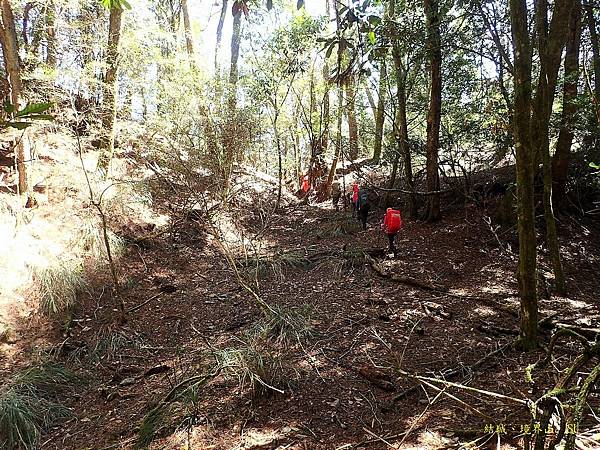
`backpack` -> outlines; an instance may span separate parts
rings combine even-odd
[[[398,232],[402,227],[402,223],[401,214],[399,210],[395,210],[391,208],[388,208],[384,219],[384,225],[386,233],[390,234],[394,234]]]
[[[359,194],[359,203],[360,207],[363,207],[369,204],[369,196],[367,190],[361,190]]]

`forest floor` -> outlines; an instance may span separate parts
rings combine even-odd
[[[395,398],[415,384],[397,370],[437,377],[443,371],[457,369],[451,380],[519,399],[537,398],[553,374],[543,372],[535,387],[525,381],[524,368],[543,357],[543,351],[522,353],[509,346],[472,371],[471,366],[486,355],[515,340],[519,325],[514,231],[497,237],[485,221],[486,210],[472,206],[445,211],[443,220],[432,224],[407,220],[398,238],[399,256],[394,260],[374,251],[378,267],[407,279],[399,281],[379,275],[359,250],[385,249],[388,241],[379,229],[381,212],[372,212],[368,229],[363,232],[347,211],[335,212],[330,204],[305,206],[289,205],[277,212],[264,230],[255,222],[257,211],[240,209],[239,216],[246,233],[261,233],[262,252],[274,255],[258,275],[260,298],[283,311],[311,311],[307,324],[311,332],[301,338],[258,350],[267,362],[257,369],[274,385],[263,389],[222,373],[200,389],[191,402],[173,408],[173,420],[159,429],[152,448],[230,449],[271,448],[310,449],[359,448],[456,448],[473,441],[482,448],[520,448],[520,428],[530,420],[526,406],[460,389],[447,389],[454,399],[424,387]],[[51,349],[58,359],[82,376],[86,384],[65,401],[76,416],[49,431],[42,439],[44,449],[133,448],[138,426],[151,407],[178,383],[207,369],[207,352],[242,347],[262,316],[251,295],[240,285],[234,271],[199,221],[187,220],[177,224],[175,232],[131,244],[118,262],[126,308],[137,308],[121,326],[113,323],[117,314],[107,271],[88,266],[91,288],[82,296],[69,332],[32,319],[19,324],[19,350],[11,356],[14,366],[24,366],[40,346]],[[600,224],[564,217],[561,229],[570,296],[539,300],[541,317],[591,327],[600,327],[597,268],[600,255]],[[565,346],[559,365],[567,365],[576,347]],[[550,277],[546,257],[541,255],[542,273]],[[500,434],[486,433],[492,425]]]

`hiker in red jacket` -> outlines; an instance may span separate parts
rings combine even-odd
[[[358,182],[354,181],[352,188],[353,189],[352,202],[353,208],[352,212],[353,218],[354,216],[355,211],[358,217],[358,209],[359,191],[359,187]]]
[[[388,208],[384,217],[382,226],[382,230],[387,234],[389,241],[389,250],[396,258],[397,252],[395,245],[395,238],[402,226],[401,214],[399,210]]]
[[[302,178],[301,188],[302,190],[305,194],[309,191],[310,187],[310,182],[309,177],[308,175],[304,175]]]

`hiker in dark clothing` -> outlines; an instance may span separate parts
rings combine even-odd
[[[369,194],[366,188],[359,189],[358,195],[357,208],[359,215],[360,220],[362,224],[363,230],[366,230],[367,226],[368,215],[370,207]]]
[[[332,183],[332,199],[333,205],[336,211],[340,210],[339,209],[339,201],[341,197],[341,190],[339,181],[336,181]]]

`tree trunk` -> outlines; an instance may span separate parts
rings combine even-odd
[[[13,12],[9,0],[0,0],[1,4],[2,28],[2,44],[5,68],[10,88],[10,100],[13,106],[18,110],[20,107],[20,97],[22,88],[20,68],[18,43]],[[18,177],[18,189],[20,194],[26,193],[28,188],[27,183],[27,173],[25,163],[26,159],[23,138],[19,139],[15,150],[16,154]]]
[[[240,9],[234,17],[231,42],[231,56],[230,63],[229,86],[228,102],[230,111],[230,114],[234,112],[236,108],[238,73],[238,66],[239,52],[241,37],[241,17],[242,13]]]
[[[346,93],[347,99],[346,103],[347,107],[347,115],[349,134],[349,158],[353,161],[358,158],[358,128],[356,116],[356,110],[355,106],[356,100],[356,81],[354,75],[350,75],[346,82]]]
[[[46,57],[45,62],[50,68],[55,69],[57,64],[56,53],[56,41],[55,30],[56,12],[56,8],[53,0],[49,0],[46,9]]]
[[[220,66],[218,60],[221,46],[222,38],[222,33],[225,19],[227,10],[228,0],[222,0],[222,6],[219,18],[216,35],[215,58],[214,63],[215,71],[215,75],[218,79],[220,76]]]
[[[566,186],[568,175],[572,142],[574,137],[573,126],[577,109],[576,101],[578,93],[579,67],[579,53],[581,33],[581,0],[574,0],[569,22],[568,34],[564,64],[563,107],[560,130],[552,163],[553,201],[555,207],[565,206],[566,200]]]
[[[190,60],[190,64],[192,68],[195,67],[195,59],[194,50],[193,39],[188,9],[187,0],[182,0],[181,3],[182,14],[183,16],[184,28],[187,52]]]
[[[593,57],[594,77],[593,101],[596,109],[596,126],[600,120],[600,49],[597,31],[596,18],[595,20],[593,5],[585,1],[584,6],[586,13],[587,24],[589,31]]]
[[[331,195],[331,189],[340,155],[341,151],[342,141],[342,114],[338,114],[337,127],[336,134],[336,147],[334,157],[327,178],[326,185],[326,189],[325,193],[327,198]],[[338,85],[338,104],[340,109],[343,102],[343,91],[341,85]]]
[[[375,135],[373,158],[373,162],[379,162],[381,157],[385,120],[385,99],[387,78],[386,63],[385,57],[383,57],[380,64],[380,69],[379,90],[377,107],[376,112]]]
[[[427,118],[427,188],[429,192],[439,191],[440,187],[438,157],[442,99],[442,85],[441,62],[442,64],[439,9],[438,0],[424,0],[427,31],[427,44],[429,57],[431,86],[430,91],[430,103]],[[430,194],[428,198],[426,221],[432,221],[440,219],[440,194]]]
[[[563,30],[567,29],[572,0],[556,0],[549,31],[547,20],[548,11],[547,0],[538,0],[536,13],[537,25],[538,47],[540,63],[540,70],[538,86],[533,111],[533,145],[541,157],[543,165],[543,199],[547,241],[549,251],[555,277],[556,288],[560,295],[564,295],[566,290],[564,274],[561,261],[555,220],[552,202],[552,172],[549,148],[549,126],[562,50],[566,42],[567,36]]]
[[[412,192],[414,192],[414,183],[412,169],[412,163],[408,137],[408,130],[406,106],[407,102],[406,93],[406,71],[403,69],[399,47],[395,44],[392,50],[396,73],[397,96],[397,106],[395,122],[395,135],[397,136],[398,148],[398,157],[394,164],[393,175],[396,171],[397,161],[401,156],[403,159],[404,173],[408,189]],[[415,193],[408,194],[408,214],[409,218],[415,218],[417,215],[417,205]],[[390,190],[394,187],[390,182]]]
[[[531,350],[537,347],[538,319],[538,311],[536,285],[536,244],[534,194],[534,157],[531,139],[531,119],[530,112],[531,104],[532,48],[529,35],[526,0],[509,0],[511,24],[514,48],[514,132],[516,155],[517,183],[517,197],[519,252],[518,281],[521,311],[520,344],[524,350]]]
[[[224,151],[223,160],[221,167],[222,175],[222,199],[225,204],[229,191],[234,162],[238,144],[237,113],[237,86],[239,74],[238,69],[239,50],[241,39],[241,18],[242,12],[240,7],[234,16],[231,40],[231,48],[230,67],[227,98],[227,103],[228,113],[224,133],[224,143],[223,147]]]
[[[122,15],[123,11],[120,7],[114,7],[110,9],[109,22],[109,30],[106,53],[107,70],[105,75],[103,87],[102,124],[102,135],[100,141],[100,155],[98,161],[98,168],[108,177],[108,171],[114,151],[116,111],[118,66],[119,54],[119,45],[121,30]]]

